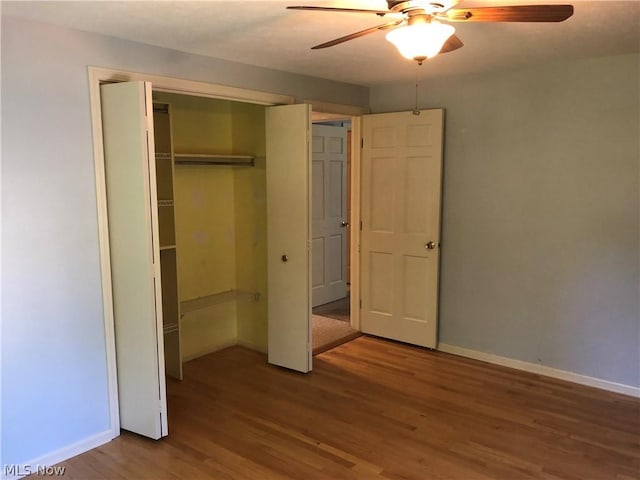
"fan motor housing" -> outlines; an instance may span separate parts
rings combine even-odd
[[[435,2],[431,2],[416,0],[387,0],[387,4],[390,11],[405,13],[414,10],[423,10],[425,13],[430,14],[441,12],[449,8],[457,2],[451,1]]]

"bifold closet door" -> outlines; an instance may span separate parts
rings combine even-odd
[[[167,435],[166,392],[164,360],[158,224],[151,89],[149,82],[126,82],[101,85],[101,98],[107,201],[107,208],[115,332],[120,423],[121,428],[155,439]]]
[[[270,107],[266,108],[266,168],[267,190],[268,280],[268,361],[273,364],[303,372],[311,371],[311,298],[310,263],[311,217],[310,186],[311,182],[310,155],[311,106],[305,104]]]

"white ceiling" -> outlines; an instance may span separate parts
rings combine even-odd
[[[2,14],[83,30],[192,53],[362,85],[372,85],[415,80],[417,71],[421,78],[527,67],[531,65],[595,56],[640,52],[640,1],[558,1],[462,0],[457,7],[548,3],[573,3],[576,13],[563,23],[455,23],[456,33],[465,44],[463,48],[428,60],[420,68],[414,62],[403,59],[385,39],[382,31],[322,50],[311,51],[310,46],[386,22],[373,14],[315,12],[286,10],[285,5],[313,5],[387,9],[385,0],[304,1],[209,1],[89,1],[1,2]]]

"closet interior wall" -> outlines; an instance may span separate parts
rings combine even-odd
[[[160,92],[154,92],[153,101],[170,104],[174,154],[198,154],[251,155],[255,157],[255,166],[199,165],[174,165],[175,231],[177,250],[177,273],[181,311],[181,341],[183,362],[230,345],[240,344],[261,351],[267,350],[266,184],[264,106],[253,104]]]

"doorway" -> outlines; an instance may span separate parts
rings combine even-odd
[[[314,356],[357,337],[361,334],[351,326],[350,286],[351,201],[351,153],[352,123],[350,118],[328,118],[324,114],[321,120],[314,121],[312,127],[312,146],[311,151],[312,173],[312,348]]]
[[[177,247],[177,282],[179,301],[182,358],[185,362],[232,345],[240,345],[262,352],[266,351],[267,303],[265,180],[265,135],[264,126],[265,106],[226,100],[153,91],[153,101],[170,107],[171,143],[170,156],[173,160],[175,200],[175,243]]]

